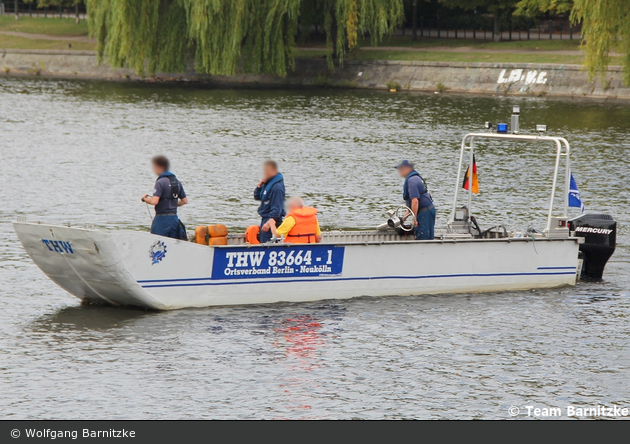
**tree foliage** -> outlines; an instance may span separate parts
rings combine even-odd
[[[541,13],[545,13],[549,12],[558,14],[567,12],[571,10],[573,6],[573,0],[521,0],[517,6],[516,14],[519,14],[529,16],[535,16]]]
[[[356,46],[360,36],[369,32],[374,44],[403,20],[402,0],[140,0],[87,0],[90,33],[96,38],[99,56],[115,67],[128,66],[138,72],[182,72],[189,58],[194,59],[196,71],[202,73],[232,75],[241,67],[243,72],[285,75],[293,65],[295,43],[301,23],[300,12],[306,9],[317,10],[323,15],[327,41],[328,60],[332,64],[333,55],[342,60],[347,50]]]
[[[85,3],[85,0],[31,0],[26,3],[37,3],[37,7],[57,6],[68,7],[76,5]]]
[[[625,82],[630,85],[630,0],[576,0],[572,14],[572,20],[582,23],[582,33],[585,41],[584,46],[586,54],[585,64],[592,79],[599,72],[603,75],[610,62],[610,52],[616,51],[622,54],[622,62],[625,74]]]

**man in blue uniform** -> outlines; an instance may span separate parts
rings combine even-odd
[[[405,178],[403,189],[403,198],[407,206],[412,209],[413,213],[417,215],[416,221],[415,234],[417,240],[433,240],[436,212],[432,198],[427,189],[425,181],[415,169],[413,163],[407,160],[404,160],[396,167],[401,177]]]
[[[272,237],[271,224],[271,220],[275,221],[276,228],[280,226],[286,213],[284,208],[285,192],[285,188],[283,176],[278,170],[278,166],[276,162],[272,160],[267,160],[263,165],[263,177],[254,191],[254,199],[262,202],[258,209],[258,213],[261,217],[259,237],[259,242],[264,243],[270,241]]]
[[[170,170],[170,162],[166,157],[161,155],[153,157],[152,162],[153,172],[158,176],[152,196],[147,194],[142,197],[142,201],[155,206],[156,215],[153,220],[150,233],[177,239],[186,239],[186,234],[185,229],[179,220],[177,213],[177,208],[188,203],[188,199],[181,183]]]

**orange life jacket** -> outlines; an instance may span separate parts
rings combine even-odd
[[[309,207],[304,207],[293,211],[286,216],[289,217],[293,217],[295,221],[295,225],[286,236],[285,242],[290,243],[306,244],[309,243],[316,243],[316,235],[318,224],[316,215],[318,211],[317,209]]]
[[[258,239],[260,228],[258,225],[252,225],[247,228],[245,234],[245,238],[248,243],[253,245],[260,244],[260,242]]]

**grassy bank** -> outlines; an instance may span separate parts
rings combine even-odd
[[[464,62],[473,63],[477,62],[496,63],[524,63],[555,64],[580,64],[585,60],[583,56],[576,55],[546,54],[494,53],[478,53],[430,51],[378,50],[352,52],[349,58],[355,60],[384,60],[415,61],[438,62]]]
[[[374,60],[401,61],[450,62],[458,62],[475,63],[479,62],[492,63],[528,63],[551,64],[583,64],[584,57],[580,55],[544,54],[512,53],[508,52],[494,53],[429,51],[397,50],[369,49],[371,50],[356,50],[347,55],[347,60],[370,61]],[[298,49],[296,55],[300,58],[325,58],[325,50],[310,50]]]
[[[531,50],[562,51],[579,50],[580,40],[521,40],[494,42],[490,40],[472,39],[420,38],[414,42],[410,36],[391,36],[383,39],[379,46],[384,47],[432,48],[438,47],[459,48],[472,48],[476,50]],[[367,39],[363,39],[360,43],[363,48],[371,46],[371,42]]]
[[[36,50],[40,49],[49,50],[95,50],[95,44],[88,42],[82,42],[60,39],[51,40],[49,39],[35,39],[16,36],[4,35],[0,34],[0,48],[13,49]]]
[[[15,20],[13,15],[0,16],[0,31],[22,32],[32,34],[44,34],[52,36],[72,37],[88,35],[88,27],[87,22],[83,19],[79,24],[75,23],[75,19],[53,17],[45,18],[41,18],[20,16],[19,20]]]
[[[378,47],[373,47],[368,40],[363,40],[360,47],[347,54],[347,59],[363,61],[382,60],[394,61],[455,62],[473,63],[478,62],[499,63],[570,64],[582,64],[584,60],[584,55],[580,48],[580,40],[534,40],[493,42],[486,40],[425,38],[414,41],[409,37],[396,36],[384,39]],[[311,42],[310,46],[305,46],[297,50],[297,56],[304,58],[318,58],[325,57],[325,51],[321,46],[321,42]],[[612,65],[619,65],[621,61],[620,57],[612,57]]]
[[[88,23],[84,20],[77,24],[74,19],[62,18],[34,18],[21,16],[17,22],[13,15],[0,16],[0,48],[32,50],[40,49],[51,50],[65,49],[76,50],[95,50],[95,45],[88,37]]]

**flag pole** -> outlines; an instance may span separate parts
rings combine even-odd
[[[565,182],[564,217],[568,217],[569,198],[570,186],[571,169],[570,168],[570,147],[568,141],[563,138],[559,138],[565,146],[566,152],[566,159]]]
[[[557,150],[553,177],[553,181],[552,186],[550,199],[549,210],[545,232],[549,233],[551,229],[551,222],[553,215],[553,208],[554,204],[555,194],[560,163],[560,159],[562,151],[562,147],[560,141],[556,138],[555,141]]]
[[[473,215],[472,214],[472,200],[473,180],[474,172],[473,174],[474,154],[474,136],[472,136],[470,144],[470,159],[468,173],[469,171],[468,178],[468,208],[469,216]]]
[[[466,136],[462,141],[459,159],[459,163],[457,171],[457,177],[455,185],[455,189],[454,193],[452,209],[451,222],[455,220],[455,215],[457,207],[458,196],[461,185],[461,172],[463,164],[466,146],[466,140],[468,136]]]

